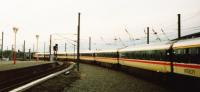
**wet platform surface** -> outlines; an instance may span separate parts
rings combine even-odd
[[[49,63],[53,63],[52,62],[46,61],[16,61],[16,64],[13,64],[13,61],[0,61],[0,71],[3,71],[16,69],[28,67],[40,65]]]

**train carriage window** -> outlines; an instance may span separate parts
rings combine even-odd
[[[146,59],[146,51],[143,51],[143,59]]]
[[[126,58],[126,53],[124,52],[120,53],[119,52],[119,57],[122,58]]]
[[[165,50],[163,52],[163,60],[168,61],[168,60],[167,56],[168,52],[169,51]]]
[[[185,60],[184,61],[188,63],[192,62],[191,61],[190,59],[189,48],[186,48],[185,51],[185,55],[184,56]]]
[[[124,52],[126,53],[125,56],[126,58],[130,58],[130,52]]]
[[[198,57],[200,54],[200,47],[198,47]]]
[[[138,51],[137,54],[137,58],[140,59],[140,51]]]
[[[140,51],[139,56],[140,54],[140,59],[143,59],[143,51]]]
[[[160,60],[161,58],[161,54],[160,56],[161,51],[159,50],[155,50],[154,53],[154,60]]]
[[[131,52],[131,58],[133,58],[134,60],[135,56],[135,52]]]
[[[197,58],[197,63],[200,64],[200,47],[198,47],[198,51]]]
[[[176,57],[175,61],[178,62],[182,62],[181,59],[181,54],[183,54],[183,50],[181,49],[178,49],[174,50],[176,54],[175,53]]]
[[[129,58],[132,59],[134,58],[134,54],[133,53],[135,52],[129,52]]]
[[[163,52],[163,50],[160,50],[159,55],[160,55],[159,60],[163,60],[163,55],[164,57]]]
[[[199,64],[200,63],[199,58],[199,48],[191,48],[189,49],[190,59],[189,57],[190,61],[190,62],[194,63],[198,63]]]
[[[175,52],[175,57],[176,55],[175,61],[177,62],[190,63],[192,60],[191,61],[192,57],[191,59],[192,56],[191,49],[187,48],[182,48],[180,49],[176,49]]]
[[[102,53],[98,53],[97,56],[104,57],[110,57],[114,58],[117,57],[117,53],[113,52],[104,52]]]
[[[140,52],[138,50],[136,53],[136,58],[139,59],[140,59]]]
[[[155,59],[154,58],[153,51],[149,51],[150,59],[151,60]]]
[[[200,56],[200,47],[198,47],[198,56]]]
[[[150,57],[150,52],[148,51],[146,51],[146,59],[148,59],[149,61]]]
[[[136,50],[135,54],[135,58],[138,59],[138,52]]]
[[[198,48],[190,48],[189,50],[189,54],[193,55],[197,55],[198,53]]]
[[[143,59],[143,53],[144,52],[140,51],[139,56],[140,59]]]

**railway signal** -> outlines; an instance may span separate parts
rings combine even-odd
[[[57,54],[58,48],[58,44],[55,44],[55,46],[53,46],[54,54],[56,58],[55,58],[57,61]]]

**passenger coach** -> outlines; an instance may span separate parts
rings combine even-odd
[[[120,65],[128,66],[148,70],[159,72],[167,73],[171,71],[170,68],[170,64],[169,57],[170,55],[169,50],[171,46],[171,44],[169,43],[160,43],[156,44],[151,44],[135,46],[130,47],[123,49],[119,51],[120,55],[119,53],[120,58],[119,61]]]

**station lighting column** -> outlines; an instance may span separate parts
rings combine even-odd
[[[14,51],[13,56],[13,64],[16,64],[16,34],[18,30],[18,28],[14,27],[13,26],[14,36],[14,48],[13,53]]]
[[[36,35],[37,44],[36,53],[38,53],[38,45],[39,35]],[[39,60],[38,54],[36,54],[37,56],[36,62],[37,61]]]

